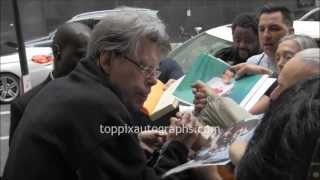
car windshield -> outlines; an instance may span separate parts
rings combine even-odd
[[[178,63],[182,68],[184,72],[187,72],[190,68],[195,59],[202,53],[209,53],[213,55],[220,50],[227,47],[230,47],[232,43],[229,41],[210,35],[206,33],[201,33],[201,34],[195,37],[174,50],[169,54],[169,58],[171,58],[177,61]]]
[[[299,19],[299,20],[304,21],[320,21],[320,7],[313,9],[306,13],[302,16]]]

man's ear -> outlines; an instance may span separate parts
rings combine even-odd
[[[98,62],[101,67],[104,71],[105,73],[109,74],[111,69],[112,63],[112,53],[108,52],[102,52],[99,57],[99,61],[98,59],[99,62]]]

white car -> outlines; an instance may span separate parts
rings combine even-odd
[[[21,94],[20,81],[21,74],[20,63],[18,53],[14,53],[0,57],[0,65],[1,69],[0,76],[0,99],[1,103],[9,103]],[[48,74],[52,69],[53,64],[52,61],[53,60],[51,48],[45,47],[38,47],[34,48],[26,48],[27,63],[28,63],[30,78],[32,87],[44,81]]]
[[[100,10],[102,11],[97,11],[82,13],[77,15],[73,17],[67,21],[65,22],[68,23],[75,22],[79,22],[84,24],[88,26],[92,29],[102,18],[108,14],[114,12],[118,12],[122,10]],[[47,36],[32,40],[25,43],[27,47],[50,47],[54,36],[56,31],[57,30],[54,30]],[[141,11],[146,11],[151,14],[154,15],[155,15],[159,12],[155,10],[143,9],[142,8],[138,10]]]
[[[49,59],[53,60],[52,59],[51,54],[52,54],[50,46],[51,46],[56,29],[47,36],[25,42],[28,65],[31,82],[32,87],[33,87],[44,81],[53,67],[52,61],[45,62]],[[21,94],[21,88],[20,84],[21,76],[19,57],[17,51],[16,53],[1,56],[0,65],[0,103],[10,103],[17,97]],[[75,16],[70,19],[65,23],[76,22],[80,22],[87,25],[92,29],[106,14],[113,12],[122,11],[120,10],[104,10],[100,11],[96,11],[84,13]],[[143,9],[139,9],[139,11],[146,11],[152,15],[156,15],[159,11]],[[12,42],[7,43],[10,47],[16,48],[16,43]]]
[[[320,21],[320,7],[316,7],[318,8],[315,8],[311,10],[305,14],[300,18],[298,19],[301,21]]]
[[[194,60],[202,53],[208,53],[214,55],[220,50],[227,47],[231,46],[233,41],[231,29],[231,25],[226,25],[213,28],[201,33],[194,37],[188,40],[184,43],[169,53],[169,58],[173,59],[178,62],[178,63],[182,68],[184,72],[187,72],[190,68]],[[295,34],[302,34],[307,35],[315,39],[319,45],[320,35],[320,21],[294,21]]]

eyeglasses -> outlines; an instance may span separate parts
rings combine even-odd
[[[126,56],[123,56],[124,58],[125,59],[136,66],[143,74],[145,77],[149,78],[153,77],[157,79],[160,76],[161,72],[160,73],[159,67],[153,67],[147,66],[140,64],[139,64],[132,59]]]

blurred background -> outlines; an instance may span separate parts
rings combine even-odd
[[[181,42],[189,38],[196,33],[194,27],[200,27],[204,30],[220,25],[231,23],[234,17],[238,14],[244,12],[256,12],[263,4],[270,3],[287,6],[294,11],[297,18],[319,3],[319,0],[229,0],[89,0],[35,0],[17,0],[20,12],[23,34],[25,41],[44,36],[53,30],[58,26],[77,14],[93,11],[111,9],[120,6],[131,6],[149,8],[159,11],[159,14],[167,25],[168,31],[173,42]],[[16,42],[13,21],[13,13],[11,0],[0,0],[0,52],[1,56],[15,50],[5,45],[6,42]]]

